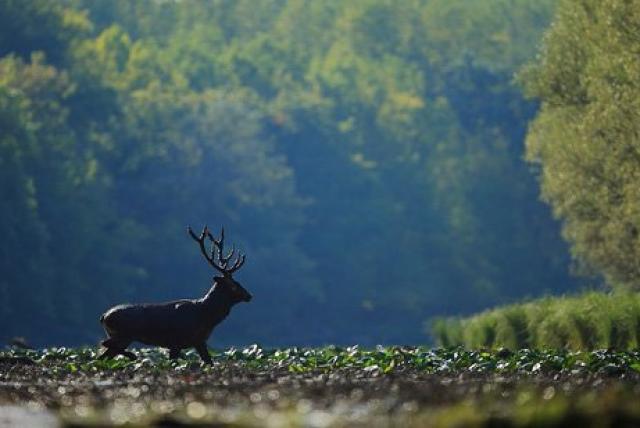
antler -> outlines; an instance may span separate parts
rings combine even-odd
[[[199,245],[202,253],[205,258],[215,269],[228,276],[237,271],[244,263],[246,259],[246,255],[238,253],[238,257],[230,268],[227,267],[230,261],[235,254],[235,247],[233,247],[230,253],[224,256],[224,228],[222,228],[220,239],[216,239],[210,232],[207,226],[205,225],[199,237],[194,233],[190,226],[187,228],[190,235]],[[205,245],[205,238],[208,238],[213,244],[210,251],[208,252]]]

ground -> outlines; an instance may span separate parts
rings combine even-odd
[[[185,353],[180,360],[170,361],[162,350],[137,349],[138,360],[134,361],[121,357],[111,360],[95,360],[97,349],[58,349],[0,352],[0,426],[15,425],[66,426],[139,424],[155,426],[197,425],[238,426],[467,426],[640,426],[640,410],[636,404],[640,396],[640,353],[604,351],[573,353],[562,351],[473,351],[400,347],[391,347],[362,350],[356,347],[307,349],[295,348],[266,350],[254,345],[247,348],[213,352],[214,366],[204,366],[194,352]]]

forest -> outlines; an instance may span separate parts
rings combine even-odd
[[[30,0],[0,0],[0,419],[3,426],[421,427],[610,427],[640,426],[640,17],[640,0]]]
[[[535,57],[555,9],[555,1],[403,1],[313,2],[293,0],[137,1],[1,1],[0,6],[0,190],[3,202],[0,208],[0,319],[3,339],[20,336],[35,344],[96,344],[101,335],[98,314],[115,303],[202,296],[212,279],[185,227],[222,226],[248,256],[238,280],[256,296],[220,329],[219,346],[257,342],[267,345],[346,343],[427,343],[430,318],[461,315],[525,298],[562,293],[600,284],[598,276],[585,280],[571,274],[577,267],[550,207],[539,199],[539,163],[524,160],[528,122],[538,113],[543,84],[528,97],[517,73]],[[554,203],[555,194],[544,175],[544,197]],[[545,149],[531,142],[530,157]],[[569,221],[565,232],[571,235],[575,224]]]

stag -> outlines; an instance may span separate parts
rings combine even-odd
[[[225,257],[224,252],[224,227],[221,232],[220,239],[216,239],[205,226],[198,237],[189,226],[188,233],[198,244],[201,252],[208,263],[222,275],[214,276],[212,288],[201,299],[188,299],[159,303],[118,305],[107,310],[100,319],[108,338],[100,342],[105,348],[99,358],[110,358],[120,354],[135,360],[136,355],[126,349],[134,340],[149,345],[167,348],[171,359],[177,359],[182,349],[194,347],[205,363],[211,364],[212,360],[208,352],[206,342],[214,327],[225,319],[234,305],[240,302],[249,302],[252,298],[251,294],[232,278],[232,274],[239,270],[244,264],[246,257],[239,253],[235,259],[235,246]],[[211,242],[210,250],[207,249],[206,240]]]

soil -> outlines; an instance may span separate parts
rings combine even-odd
[[[195,361],[160,370],[149,365],[108,370],[92,367],[82,370],[75,369],[66,361],[36,362],[19,358],[0,360],[0,426],[66,426],[141,424],[157,426],[193,425],[272,426],[490,426],[497,420],[505,426],[528,426],[544,413],[528,410],[546,403],[561,407],[556,423],[581,422],[581,415],[602,407],[598,412],[604,415],[600,422],[614,426],[620,421],[640,422],[633,411],[627,411],[626,403],[637,403],[640,396],[640,377],[635,373],[587,374],[539,373],[535,375],[471,373],[432,374],[410,368],[403,368],[384,374],[377,370],[341,368],[330,371],[316,370],[293,374],[287,366],[249,367],[242,362],[215,359],[213,367],[205,368]],[[532,414],[527,420],[517,415]]]

